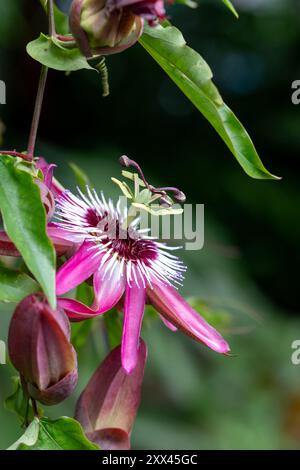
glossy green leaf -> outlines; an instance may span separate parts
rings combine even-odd
[[[234,15],[235,16],[237,17],[235,18],[239,18],[239,16],[233,4],[230,0],[222,0],[222,1],[227,7]]]
[[[28,268],[38,281],[49,300],[50,303],[54,308],[56,303],[55,286],[55,254],[53,246],[46,233],[46,215],[44,207],[41,201],[39,187],[35,184],[31,175],[15,167],[13,158],[8,156],[1,156],[0,161],[0,208],[6,231],[9,237],[15,245],[22,256]]]
[[[20,157],[14,157],[14,167],[18,169],[28,173],[33,177],[36,178],[43,179],[43,174],[41,170],[37,169],[34,162],[31,162],[27,161]]]
[[[264,166],[259,157],[251,139],[241,123],[224,102],[212,81],[212,73],[209,67],[202,57],[187,45],[181,33],[177,28],[167,25],[152,27],[145,26],[144,32],[140,39],[140,43],[157,62],[188,98],[212,125],[222,138],[247,174],[253,178],[262,179],[277,179]]]
[[[41,290],[39,286],[31,277],[26,274],[19,271],[13,270],[4,265],[1,261],[0,264],[0,301],[7,302],[14,302],[18,303],[26,296],[33,293]]]
[[[95,70],[88,63],[86,59],[76,47],[72,48],[66,47],[62,42],[41,33],[40,37],[33,41],[27,45],[27,52],[33,59],[50,68],[61,71],[70,72],[85,69]]]
[[[38,418],[34,418],[34,419],[27,428],[24,433],[15,443],[10,446],[7,450],[19,450],[23,447],[27,448],[28,449],[32,446],[34,446],[37,441],[39,434],[39,422]]]
[[[74,419],[66,417],[62,417],[58,419],[52,420],[48,418],[34,419],[21,438],[15,443],[7,450],[99,450],[98,446],[90,442],[85,436],[80,424]]]

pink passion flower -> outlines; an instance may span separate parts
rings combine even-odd
[[[205,344],[217,352],[225,354],[229,352],[229,346],[219,333],[202,318],[179,294],[173,284],[180,284],[183,278],[183,273],[186,269],[182,262],[170,252],[174,249],[147,237],[144,230],[138,230],[138,220],[131,223],[128,228],[122,228],[127,217],[126,209],[121,209],[119,204],[115,208],[111,200],[107,202],[102,194],[100,199],[96,192],[87,188],[87,195],[79,191],[77,196],[66,190],[58,199],[56,208],[57,228],[63,231],[71,241],[81,245],[77,251],[57,272],[57,296],[63,295],[93,275],[94,297],[93,305],[89,307],[75,300],[67,298],[59,298],[58,303],[66,312],[70,319],[75,321],[88,319],[108,311],[122,300],[124,313],[122,344],[122,366],[127,373],[131,372],[137,364],[141,327],[146,302],[150,302],[160,315],[165,324],[174,331],[178,328],[194,339]]]

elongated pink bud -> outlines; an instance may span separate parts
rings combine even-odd
[[[28,395],[33,398],[47,405],[51,405],[59,403],[72,393],[77,383],[77,360],[75,351],[70,342],[70,329],[69,322],[63,310],[58,309],[53,312],[43,294],[35,294],[27,297],[18,305],[14,313],[10,324],[8,341],[9,355],[14,366],[19,372]]]
[[[121,363],[121,347],[119,346],[112,351],[96,371],[85,389],[82,393],[77,403],[75,417],[82,425],[88,438],[99,445],[102,449],[115,450],[123,450],[130,449],[130,436],[136,415],[140,402],[142,382],[147,354],[147,347],[141,339],[136,367],[129,375],[125,373]]]

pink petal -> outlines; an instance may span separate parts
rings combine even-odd
[[[93,249],[94,244],[90,242],[84,242],[76,253],[58,270],[56,278],[56,283],[57,295],[64,294],[77,286],[90,277],[98,268],[101,260],[101,255],[97,254]]]
[[[125,371],[129,374],[135,369],[137,362],[141,327],[146,299],[146,289],[138,287],[138,286],[134,284],[131,288],[128,284],[126,287],[124,310],[124,318],[122,342],[122,364]]]
[[[113,273],[107,273],[102,280],[103,269],[98,269],[94,274],[94,286],[95,298],[92,306],[90,307],[76,300],[65,298],[58,298],[58,305],[63,308],[70,319],[77,320],[79,321],[94,317],[102,314],[114,307],[119,301],[123,294],[125,289],[125,280]]]
[[[77,320],[83,320],[97,316],[102,314],[114,307],[118,303],[124,292],[125,288],[125,280],[124,276],[119,277],[117,268],[104,274],[103,266],[94,273],[94,288],[95,298],[92,306],[89,307],[79,301],[67,298],[58,298],[58,305],[63,308],[70,319]]]
[[[63,191],[63,187],[59,184],[53,176],[54,169],[56,168],[56,164],[48,164],[44,158],[40,157],[36,163],[36,167],[40,169],[42,172],[44,176],[44,181],[46,185],[52,192],[54,196],[55,197],[59,197]]]
[[[48,223],[47,228],[48,236],[53,240],[62,240],[66,242],[67,243],[74,243],[79,244],[83,243],[84,239],[83,235],[69,231],[58,226],[54,223]]]
[[[37,161],[36,163],[36,167],[41,170],[44,176],[44,182],[46,186],[50,189],[52,182],[54,170],[56,167],[56,165],[54,164],[48,164],[44,158],[40,157]]]
[[[74,243],[66,238],[63,230],[62,230],[58,228],[54,225],[50,223],[49,223],[47,227],[47,233],[49,237],[52,241],[54,245],[56,252],[58,256],[61,256],[71,251],[74,247]]]
[[[47,224],[47,233],[48,235],[52,240],[54,242],[58,240],[61,242],[64,241],[70,245],[71,247],[72,243],[72,242],[69,238],[69,232],[59,227],[54,223],[51,222]]]
[[[147,291],[148,297],[154,308],[165,318],[182,331],[196,340],[202,342],[217,352],[225,354],[229,352],[230,350],[229,346],[219,333],[198,314],[173,287],[161,284],[154,284],[154,288]]]
[[[117,265],[113,271],[104,272],[105,264],[101,268],[96,271],[93,278],[94,286],[95,298],[93,306],[94,309],[101,310],[101,312],[107,311],[114,307],[118,302],[122,296],[124,292],[125,288],[125,276],[119,276],[118,266]]]
[[[170,329],[171,331],[176,332],[178,330],[177,327],[176,327],[170,322],[161,315],[160,316],[161,320],[162,320],[166,327]]]
[[[72,320],[86,320],[90,318],[93,318],[105,312],[105,311],[98,310],[91,308],[80,302],[76,300],[67,298],[58,298],[57,300],[58,306],[64,310],[68,317]]]

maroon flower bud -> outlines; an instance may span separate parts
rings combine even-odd
[[[46,405],[53,405],[62,401],[71,394],[77,384],[77,360],[75,351],[70,342],[70,329],[69,322],[63,310],[58,309],[53,312],[43,294],[35,294],[27,297],[18,305],[14,313],[10,324],[8,342],[9,354],[14,367],[19,371],[26,393],[32,398],[41,402]]]
[[[71,7],[70,18],[70,28],[83,54],[88,57],[95,55],[107,55],[123,51],[133,45],[138,40],[143,30],[144,18],[152,25],[159,18],[165,18],[165,13],[163,0],[73,0]]]
[[[88,438],[97,444],[103,449],[114,450],[125,450],[130,449],[130,436],[133,425],[140,401],[141,393],[141,389],[147,353],[147,348],[142,339],[139,347],[137,364],[131,374],[127,374],[122,367],[121,360],[121,346],[119,346],[112,351],[96,371],[85,389],[82,393],[77,403],[75,418],[81,423]]]

